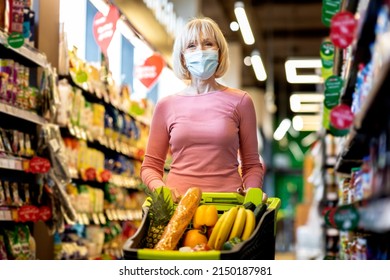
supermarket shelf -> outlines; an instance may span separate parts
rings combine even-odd
[[[8,50],[19,55],[24,63],[26,64],[43,67],[45,68],[49,66],[49,64],[45,55],[41,53],[36,49],[30,46],[26,45],[23,46],[19,48],[14,48],[8,47],[8,35],[4,32],[0,31],[0,46],[2,46],[1,50],[3,53],[3,51],[7,52],[7,50]]]
[[[383,68],[378,75],[370,93],[367,97],[359,113],[355,115],[354,123],[354,127],[351,131],[338,158],[335,169],[341,173],[350,173],[350,168],[359,166],[363,157],[369,154],[369,145],[371,137],[374,137],[379,134],[382,129],[386,127],[388,120],[386,113],[390,107],[390,99],[388,94],[388,90],[390,87],[390,61]]]
[[[21,119],[31,122],[41,125],[46,124],[47,122],[44,118],[32,112],[28,111],[3,103],[0,102],[0,113],[2,113]]]
[[[117,105],[110,101],[110,99],[108,95],[108,92],[102,93],[97,93],[93,91],[87,83],[80,84],[76,82],[72,76],[73,75],[62,75],[58,78],[60,79],[64,79],[68,81],[71,85],[81,90],[82,90],[84,96],[89,102],[103,104],[107,106],[110,106],[123,113],[128,115],[137,122],[147,126],[150,126],[150,119],[144,116],[140,116],[127,112],[126,109],[120,107],[120,105]]]
[[[385,112],[388,112],[390,101],[388,91],[390,84],[390,61],[384,65],[384,66],[378,75],[376,80],[369,95],[366,99],[360,111],[355,118],[354,124],[356,128],[359,132],[370,133],[377,132],[386,125],[387,119]]]
[[[351,105],[352,99],[352,95],[355,89],[357,74],[359,67],[361,63],[365,64],[371,59],[371,55],[370,46],[375,40],[375,26],[377,18],[377,14],[380,6],[380,1],[370,1],[365,14],[362,25],[358,33],[357,38],[353,43],[352,48],[352,56],[350,59],[353,61],[348,61],[348,67],[346,77],[346,84],[340,98],[346,104]],[[355,3],[351,6],[358,5]],[[342,59],[341,55],[338,59]],[[352,2],[358,2],[356,1],[350,1]],[[356,7],[352,8],[356,10]]]

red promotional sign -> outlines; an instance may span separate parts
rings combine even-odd
[[[21,222],[34,222],[38,221],[39,212],[39,208],[35,207],[37,206],[28,205],[24,205],[18,209],[18,220]]]
[[[38,219],[43,221],[47,221],[52,217],[52,213],[50,208],[47,206],[41,206],[39,209],[38,215]]]
[[[96,42],[99,46],[104,54],[107,54],[107,50],[116,29],[116,24],[119,17],[119,12],[115,6],[110,6],[109,13],[105,17],[101,12],[97,12],[94,18],[93,23],[93,34]]]
[[[357,26],[357,22],[352,13],[347,11],[343,11],[336,14],[332,17],[330,31],[330,36],[332,43],[336,46],[340,48],[345,48],[349,46],[353,42],[355,35],[355,31]]]
[[[154,54],[145,60],[144,64],[137,67],[135,75],[148,89],[156,82],[163,69],[165,64],[164,59],[160,56],[162,55]]]
[[[344,104],[340,104],[332,109],[330,113],[330,121],[332,126],[338,129],[347,129],[352,125],[354,118],[354,116],[349,106],[348,106]]]
[[[28,172],[41,174],[46,173],[50,170],[51,166],[50,162],[48,159],[39,157],[33,157],[29,162],[28,170],[27,170]]]

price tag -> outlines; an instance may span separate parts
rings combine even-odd
[[[23,170],[23,164],[22,160],[14,160],[14,169],[17,170]]]
[[[107,223],[106,218],[104,214],[100,212],[98,215],[99,219],[101,224],[104,225]]]
[[[4,210],[3,212],[3,216],[5,221],[10,221],[14,220],[12,218],[12,211],[10,210]]]
[[[0,168],[8,169],[9,167],[8,168],[9,164],[9,160],[4,158],[0,158]]]
[[[100,223],[100,221],[97,213],[92,213],[92,222],[93,220],[94,224],[99,225]]]
[[[82,216],[83,221],[85,225],[89,225],[90,224],[90,220],[87,213],[83,213]]]
[[[110,209],[107,209],[106,212],[107,217],[109,220],[110,221],[114,220],[113,219],[113,217]]]

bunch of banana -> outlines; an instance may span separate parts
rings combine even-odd
[[[232,238],[237,237],[244,241],[248,239],[252,234],[255,228],[256,223],[256,219],[253,211],[242,206],[236,206],[231,208],[227,211],[222,214],[215,225],[208,240],[208,246],[212,249],[220,250],[225,242],[232,239]]]

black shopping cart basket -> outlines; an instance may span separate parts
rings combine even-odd
[[[215,250],[192,252],[183,252],[176,250],[157,250],[142,248],[147,233],[149,222],[147,202],[145,202],[143,209],[143,217],[140,226],[135,234],[125,242],[123,249],[124,259],[128,260],[132,259],[169,260],[178,259],[182,260],[189,259],[209,260],[224,259],[271,260],[275,259],[275,245],[276,223],[277,213],[280,206],[280,199],[271,197],[267,199],[267,210],[262,216],[253,233],[250,238],[236,245],[230,250]],[[256,205],[261,204],[262,192],[260,189],[249,189],[245,196],[235,193],[202,193],[201,204],[212,204],[216,206],[220,215],[225,211],[236,205],[244,204],[250,201]]]

